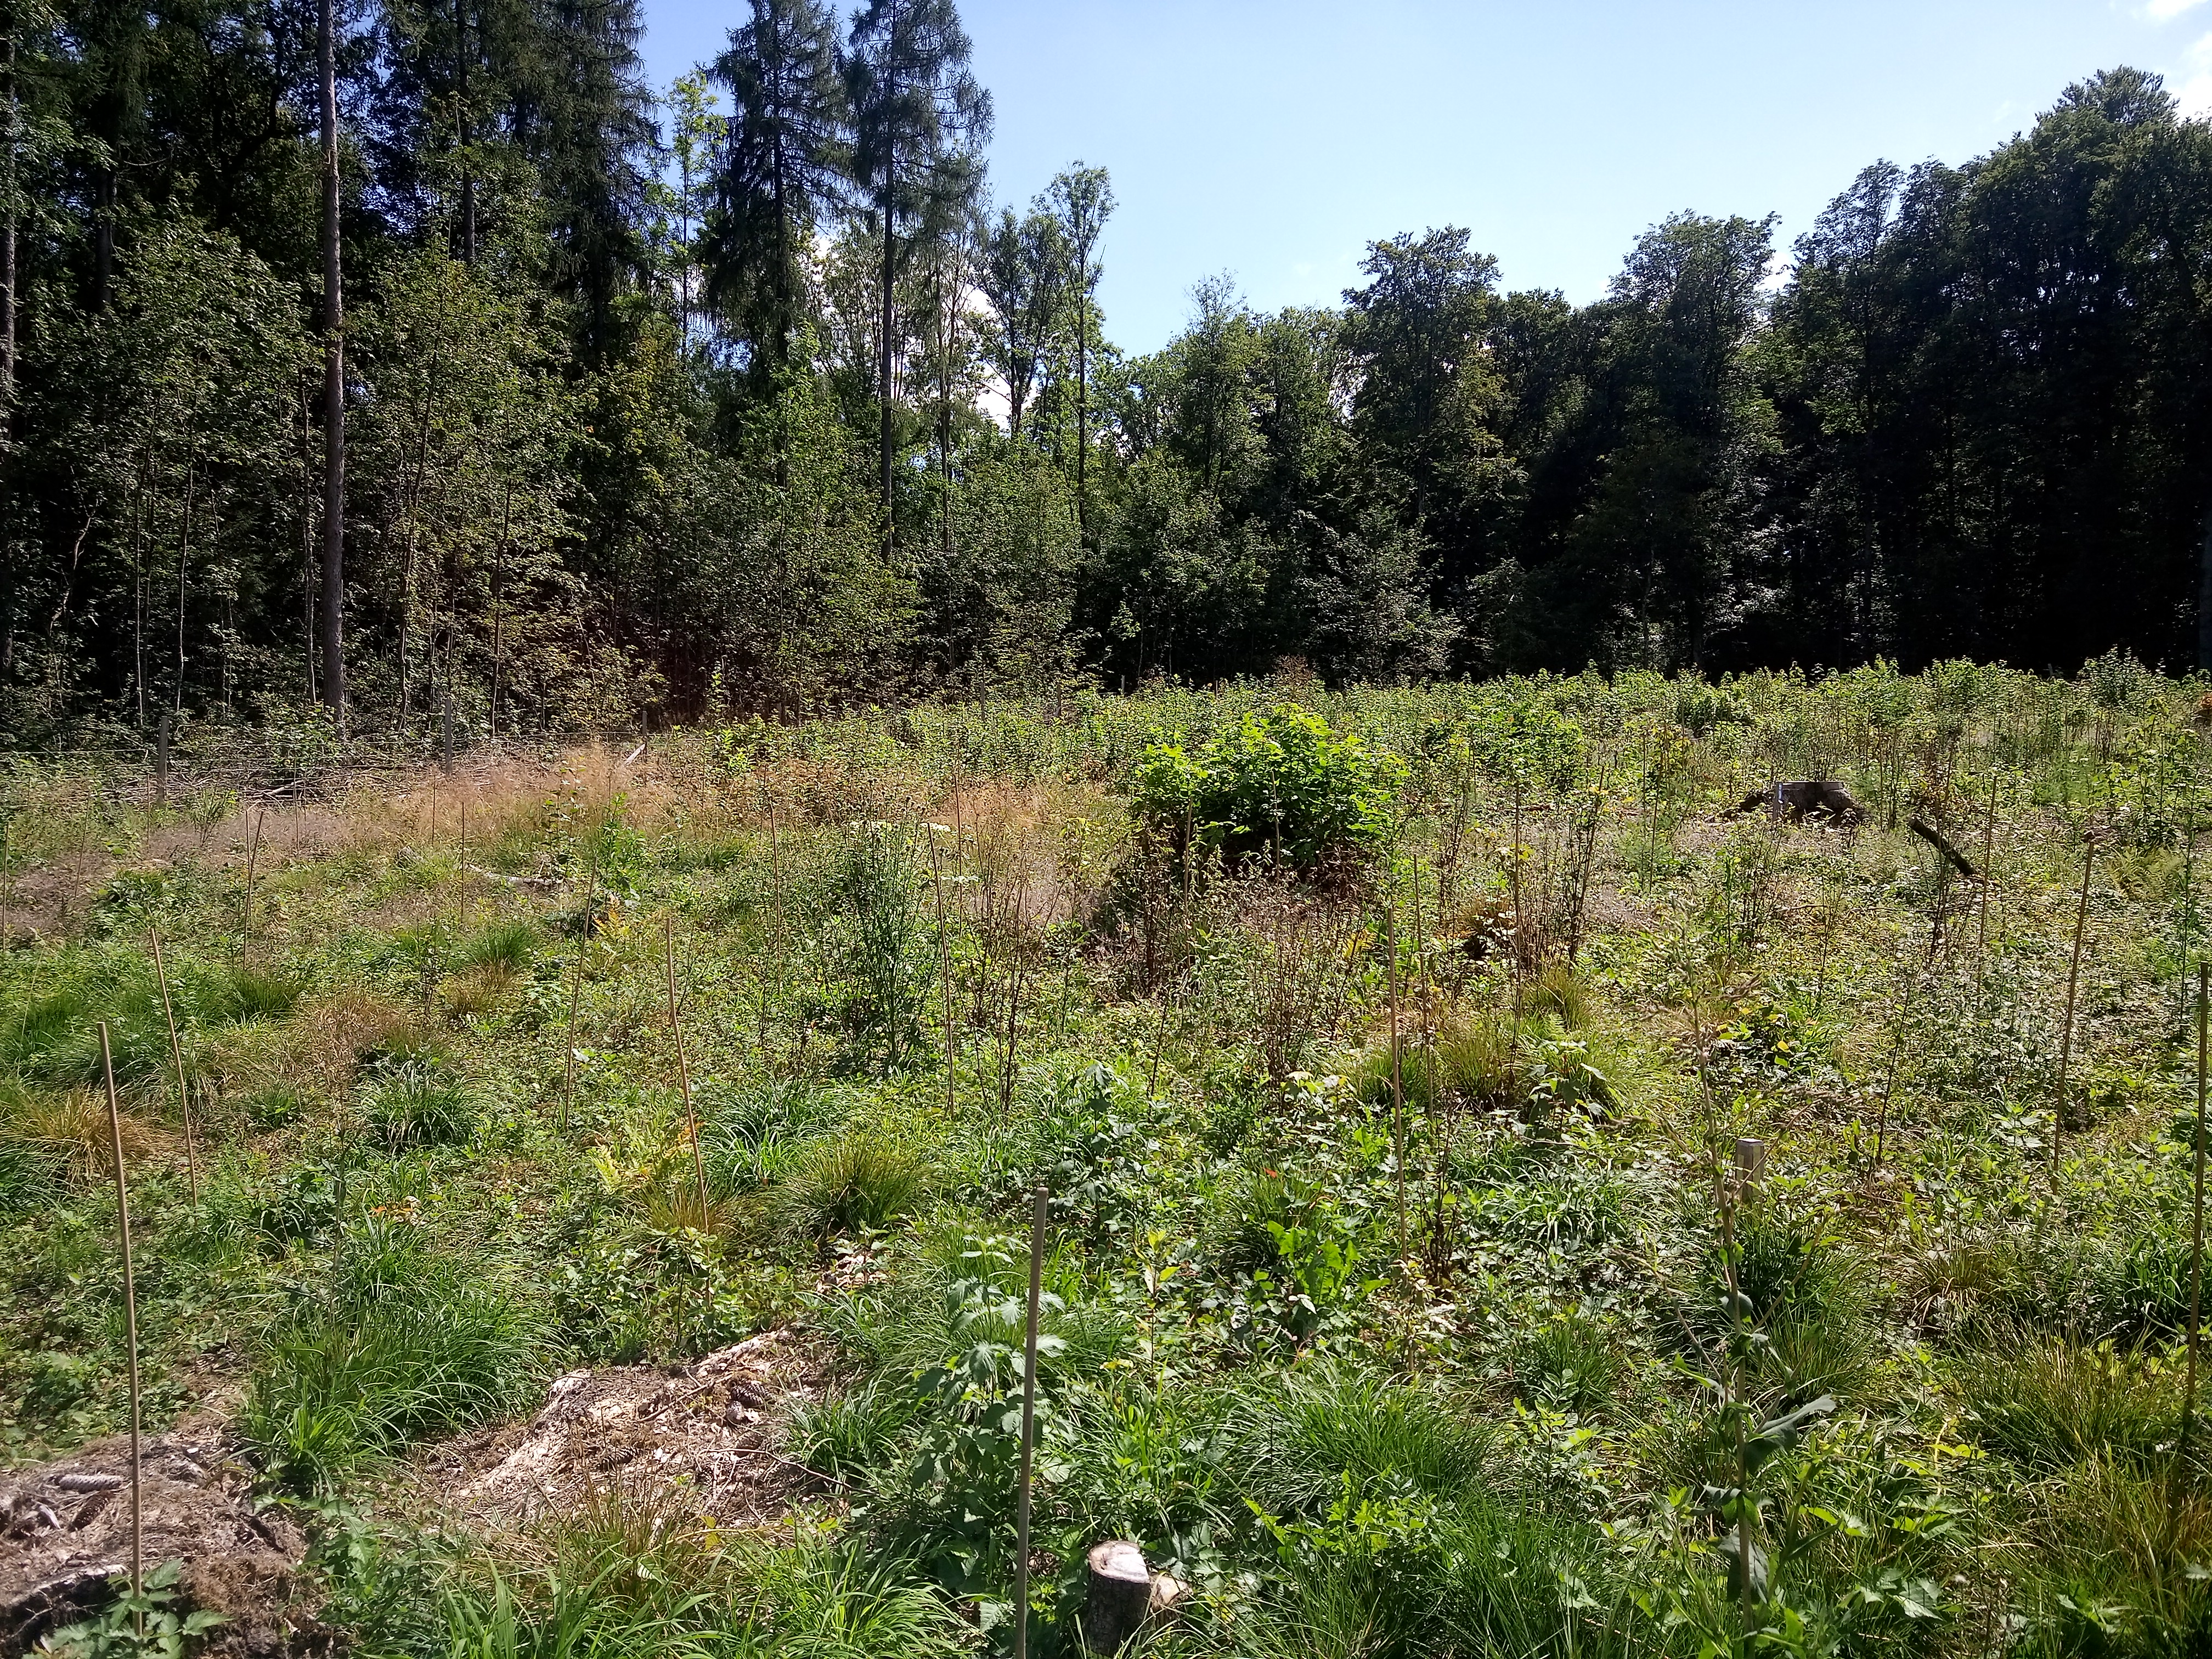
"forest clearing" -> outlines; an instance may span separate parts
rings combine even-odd
[[[1331,693],[1309,679],[929,707],[654,734],[648,747],[478,749],[403,763],[222,749],[9,762],[0,933],[0,1646],[9,1651],[489,1655],[1073,1653],[1130,1638],[1160,1654],[2185,1653],[2212,1634],[2212,1495],[2196,1411],[2202,1210],[2203,690],[2110,656],[2067,681],[1970,665],[1705,680],[1621,673]],[[1025,1337],[1036,1309],[1032,1509],[1019,1561]],[[1121,1614],[1088,1558],[1116,1540],[1143,1553]]]

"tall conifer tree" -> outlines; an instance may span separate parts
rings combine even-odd
[[[896,279],[902,260],[900,232],[917,222],[953,226],[980,190],[984,170],[981,149],[991,136],[991,100],[969,70],[970,45],[951,0],[869,0],[852,22],[847,70],[854,127],[854,176],[872,203],[880,245],[878,394],[879,404],[879,479],[887,541],[895,537],[892,489]]]
[[[747,343],[756,371],[769,374],[782,367],[805,306],[805,259],[817,224],[836,202],[850,153],[845,123],[845,90],[838,71],[835,21],[821,0],[752,0],[752,21],[731,33],[729,46],[713,64],[713,76],[731,92],[734,106],[704,236],[708,299]]]

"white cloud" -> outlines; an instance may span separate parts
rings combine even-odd
[[[2184,117],[2212,117],[2212,33],[2206,34],[2191,47],[2185,56],[2185,79],[2173,91]]]
[[[2203,3],[2203,0],[2148,0],[2142,14],[2152,21],[2160,22],[2169,21],[2194,9],[2197,5]]]

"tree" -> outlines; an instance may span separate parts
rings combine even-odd
[[[552,288],[579,304],[584,358],[594,362],[617,348],[616,301],[650,264],[641,228],[656,134],[637,47],[642,31],[637,0],[550,0],[529,58],[515,68],[512,122],[514,141],[536,166],[544,194]]]
[[[319,0],[318,35],[322,159],[322,222],[324,393],[323,413],[325,443],[322,590],[323,596],[321,683],[325,700],[341,732],[345,726],[347,691],[343,618],[345,592],[345,404],[340,202],[340,146],[336,88],[336,51],[333,0]]]
[[[849,161],[844,86],[838,71],[834,19],[819,0],[752,0],[752,21],[732,32],[726,50],[714,61],[713,75],[732,95],[733,109],[703,236],[708,298],[744,341],[756,374],[773,376],[788,362],[789,343],[805,314],[805,266],[817,227],[840,200],[843,171]]]
[[[1067,312],[1074,322],[1076,354],[1077,496],[1079,516],[1087,514],[1085,471],[1089,446],[1087,373],[1091,318],[1097,288],[1103,271],[1096,253],[1105,222],[1116,206],[1106,168],[1086,167],[1079,161],[1056,176],[1048,190],[1066,252]]]
[[[894,366],[896,281],[901,261],[900,228],[917,222],[941,234],[967,216],[982,182],[981,150],[992,131],[991,100],[968,68],[971,47],[951,0],[869,0],[852,21],[846,73],[854,124],[853,175],[871,200],[881,240],[878,379],[879,475],[885,542],[893,541]]]
[[[1059,221],[1041,204],[1023,216],[1006,208],[985,240],[978,281],[991,307],[993,363],[1005,386],[1007,396],[1010,439],[1019,442],[1024,408],[1038,374],[1042,356],[1062,313],[1068,276],[1068,257]]]
[[[1389,471],[1406,497],[1405,512],[1434,544],[1448,568],[1462,574],[1481,563],[1482,510],[1504,482],[1503,455],[1490,430],[1503,390],[1484,346],[1497,267],[1493,258],[1473,252],[1467,230],[1449,227],[1371,243],[1361,267],[1370,279],[1364,287],[1346,291],[1343,343],[1352,388],[1352,427],[1367,454]]]
[[[281,598],[293,591],[281,524],[295,376],[309,355],[287,286],[233,238],[187,219],[144,226],[119,255],[107,306],[41,315],[29,349],[38,463],[67,506],[73,555],[51,597],[47,669],[60,690],[76,683],[112,687],[128,717],[143,728],[160,709],[230,705],[239,696],[250,635],[287,615]]]
[[[701,252],[693,227],[701,216],[700,186],[714,163],[719,134],[723,124],[714,112],[714,99],[706,72],[696,71],[676,78],[668,98],[671,113],[668,149],[677,168],[677,182],[672,202],[677,221],[668,241],[677,285],[676,304],[682,341],[688,350],[692,340],[694,310],[693,281]]]

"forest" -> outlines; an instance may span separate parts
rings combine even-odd
[[[2064,672],[2116,648],[2178,671],[2212,655],[2212,126],[2182,118],[2155,76],[2118,68],[2068,87],[2027,130],[1980,158],[1869,165],[1788,250],[1766,219],[1675,214],[1639,237],[1600,300],[1507,289],[1476,228],[1378,227],[1338,307],[1255,313],[1225,274],[1195,281],[1186,328],[1154,354],[1121,352],[1097,301],[1117,206],[1107,165],[1073,161],[1030,203],[997,201],[984,161],[993,111],[951,0],[755,0],[716,58],[664,90],[646,84],[637,0],[7,0],[0,19],[0,731],[13,745],[151,741],[164,722],[313,727],[401,743],[798,714],[851,703],[1220,681],[1297,661],[1330,686],[1546,671],[1729,671],[1972,658]]]

